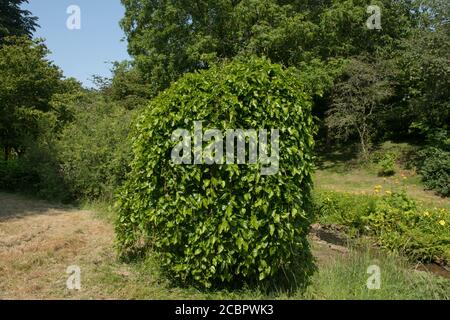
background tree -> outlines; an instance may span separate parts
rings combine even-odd
[[[391,114],[391,122],[398,120],[400,112],[404,124],[409,129],[412,124],[418,124],[430,127],[442,128],[450,123],[450,35],[441,30],[428,31],[422,30],[415,30],[412,36],[403,40],[395,57],[392,58],[394,74],[396,94],[399,99],[393,111],[398,114]]]
[[[239,55],[251,55],[266,56],[274,62],[296,67],[317,59],[327,62],[332,58],[348,57],[366,52],[373,53],[381,46],[393,46],[397,40],[405,36],[412,24],[411,6],[408,1],[380,0],[373,3],[367,0],[305,1],[247,0],[238,1],[226,0],[181,1],[121,0],[126,10],[125,16],[121,23],[128,39],[130,55],[134,58],[134,63],[144,76],[144,80],[152,87],[153,95],[165,88],[184,73],[207,68],[212,64],[221,60],[229,60]],[[365,23],[370,15],[366,11],[368,4],[378,4],[382,8],[383,18],[383,29],[379,31],[368,30]]]
[[[28,0],[2,0],[0,3],[0,45],[6,36],[27,36],[31,38],[32,34],[36,29],[37,25],[37,17],[32,16],[30,11],[21,9],[21,7],[24,3],[28,3]]]
[[[374,133],[374,122],[383,102],[391,95],[389,83],[385,80],[379,67],[374,64],[359,59],[353,58],[349,62],[344,71],[343,75],[334,86],[333,90],[331,107],[327,113],[326,123],[337,139],[346,140],[356,133],[359,139],[362,158],[367,159],[371,139]]]
[[[45,45],[39,40],[33,41],[23,37],[9,37],[0,47],[0,144],[4,151],[4,158],[7,159],[13,149],[18,154],[23,152],[23,141],[28,138],[34,138],[38,132],[35,120],[50,109],[50,101],[52,97],[61,87],[62,72],[46,58],[49,52]]]
[[[122,62],[116,62],[113,66],[112,72],[113,76],[109,88],[109,93],[113,101],[128,110],[132,110],[147,105],[151,97],[151,86],[145,83],[145,78],[141,70],[132,65],[132,63],[128,61],[124,61]]]
[[[56,155],[61,173],[68,188],[70,195],[76,198],[95,199],[101,198],[107,201],[113,199],[115,188],[122,184],[129,167],[131,157],[130,146],[127,139],[134,113],[125,109],[120,105],[110,101],[109,97],[97,92],[83,92],[73,100],[66,100],[70,108],[71,120],[64,125],[54,140]]]

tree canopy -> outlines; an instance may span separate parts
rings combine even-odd
[[[339,57],[347,57],[365,52],[375,53],[378,47],[393,46],[396,41],[406,36],[414,23],[412,17],[414,13],[408,0],[379,0],[374,2],[367,0],[282,1],[272,0],[223,0],[183,1],[121,0],[127,12],[121,23],[129,41],[129,51],[138,67],[145,74],[155,93],[165,88],[174,80],[184,73],[206,68],[217,61],[231,59],[236,56],[255,54],[268,57],[273,61],[288,66],[298,66],[315,58],[326,60]],[[382,30],[376,31],[367,29],[365,22],[370,16],[366,7],[371,4],[378,4],[382,11]]]
[[[5,39],[5,43],[0,48],[0,145],[4,147],[4,155],[6,159],[11,148],[20,153],[20,148],[23,144],[23,138],[36,135],[35,121],[42,113],[50,110],[50,101],[54,93],[60,89],[61,71],[46,58],[49,52],[45,45],[39,40],[32,40],[22,37],[10,37]]]
[[[21,5],[28,2],[28,0],[2,0],[0,3],[0,43],[3,42],[4,38],[8,36],[26,36],[31,37],[33,32],[36,30],[37,24],[37,17],[32,16],[30,11],[21,9]]]

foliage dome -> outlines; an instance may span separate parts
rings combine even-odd
[[[236,61],[224,66],[217,66],[205,71],[186,75],[153,100],[137,122],[133,135],[133,152],[132,171],[118,196],[119,215],[116,228],[119,248],[123,256],[150,249],[156,253],[165,272],[174,280],[203,288],[277,282],[278,287],[283,282],[291,285],[304,283],[314,268],[306,236],[310,227],[314,132],[310,98],[306,93],[300,77],[294,70],[284,68],[265,59],[252,58],[246,61]],[[221,134],[239,132],[239,128],[250,135],[234,135],[230,141],[234,141],[231,150],[228,140],[223,142],[224,156],[220,157]],[[239,139],[245,143],[245,161],[234,154],[235,145],[239,148]],[[257,149],[252,143],[251,133],[259,132]],[[173,158],[182,148],[183,154],[182,162]],[[177,132],[185,133],[184,144],[179,142]],[[208,157],[204,154],[213,145],[217,147]],[[262,161],[265,153],[271,155],[268,162]],[[254,161],[254,151],[258,151],[258,161]],[[214,133],[214,139],[206,139],[209,133]],[[270,135],[264,143],[264,132]],[[200,157],[197,148],[204,150]]]

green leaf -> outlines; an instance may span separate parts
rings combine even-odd
[[[271,224],[272,225],[269,225],[270,234],[272,237],[275,231],[275,226]]]

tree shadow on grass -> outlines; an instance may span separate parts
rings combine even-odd
[[[328,148],[319,148],[316,152],[316,168],[320,170],[326,170],[333,171],[339,173],[344,173],[349,171],[357,167],[360,160],[357,146],[351,143],[350,145],[338,147]]]
[[[22,195],[4,192],[0,192],[0,222],[11,219],[18,219],[33,215],[38,215],[42,214],[51,215],[55,215],[69,212],[67,211],[76,210],[74,207],[60,204],[49,203],[47,201],[36,199]]]

